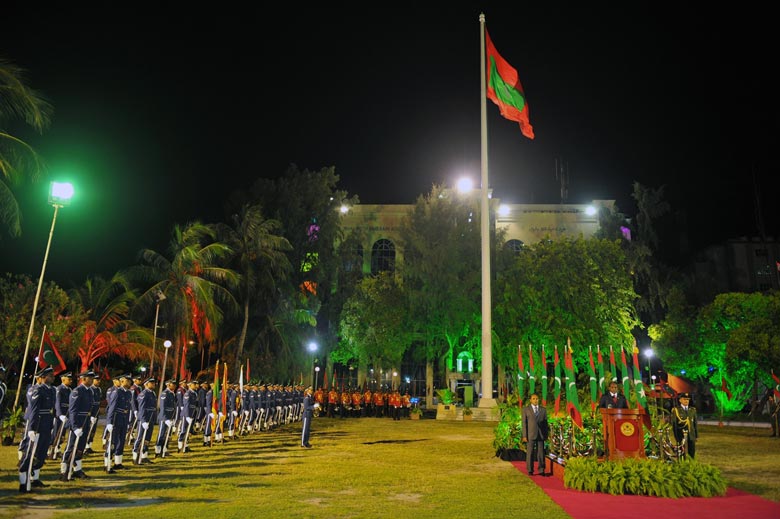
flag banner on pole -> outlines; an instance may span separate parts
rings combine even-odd
[[[608,387],[609,383],[613,381],[617,381],[617,374],[618,376],[617,370],[613,347],[610,344],[610,364],[611,376],[610,380],[607,380],[605,387]]]
[[[595,367],[592,352],[592,347],[589,346],[589,376],[591,399],[591,404],[592,412],[594,412],[597,406],[598,401],[597,390],[597,383]]]
[[[624,395],[627,399],[629,398],[631,383],[631,378],[628,373],[628,367],[624,347],[621,346],[622,373],[622,383],[624,391]]]
[[[771,375],[776,384],[774,388],[774,392],[775,396],[776,399],[780,399],[780,377],[779,377],[775,374],[773,370],[770,370]]]
[[[251,380],[250,375],[250,362],[249,358],[247,358],[246,367],[246,379],[248,383]]]
[[[228,368],[227,363],[223,363],[223,382],[221,390],[221,411],[223,415],[221,419],[221,424],[225,420],[227,413],[227,400],[228,380],[227,376]]]
[[[542,387],[542,405],[545,406],[547,405],[548,379],[547,372],[545,352],[543,343],[541,349],[541,353],[542,375],[541,379]]]
[[[211,412],[214,417],[214,422],[216,425],[217,413],[218,413],[217,404],[219,401],[220,395],[219,372],[219,361],[217,361],[215,368],[214,380],[212,388],[212,405]]]
[[[576,379],[573,362],[572,351],[569,340],[564,357],[565,368],[567,380],[567,389],[566,393],[567,403],[567,412],[577,426],[583,428],[583,421],[579,407],[579,403],[576,385]]]
[[[498,106],[501,114],[504,118],[517,122],[523,135],[530,139],[534,139],[534,132],[529,119],[529,111],[524,92],[516,69],[511,66],[497,51],[486,29],[485,30],[486,45],[487,87],[487,97]]]
[[[598,384],[599,389],[597,397],[601,398],[600,397],[607,389],[605,378],[605,374],[603,360],[599,345],[597,345],[597,352],[598,374],[599,379]]]
[[[522,407],[523,403],[525,373],[522,355],[522,349],[521,345],[518,345],[518,403],[519,407]]]
[[[240,371],[239,382],[239,388],[240,394],[243,394],[244,382],[244,371],[243,366]]]
[[[556,344],[554,351],[554,394],[555,400],[554,413],[557,415],[560,409],[560,399],[561,389],[562,383],[558,349]]]
[[[535,392],[535,381],[536,379],[535,374],[533,354],[531,345],[529,343],[529,396]]]
[[[44,336],[43,345],[38,360],[38,364],[40,368],[52,367],[55,375],[65,371],[67,367],[55,345],[54,345],[48,332],[44,332]]]
[[[652,423],[647,404],[646,394],[642,380],[638,357],[639,350],[635,340],[633,348],[633,359],[634,381],[634,386],[637,399],[637,406],[642,416],[643,423],[648,430],[652,430]]]

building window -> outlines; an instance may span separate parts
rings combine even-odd
[[[373,246],[371,260],[371,273],[374,274],[385,271],[394,271],[395,259],[395,246],[390,240],[384,239],[379,239]]]
[[[504,246],[506,249],[518,254],[522,251],[524,244],[521,240],[515,239],[511,239],[506,242]]]

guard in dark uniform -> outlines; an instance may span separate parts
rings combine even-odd
[[[676,439],[679,444],[685,443],[685,454],[691,458],[695,458],[695,445],[697,438],[697,412],[694,406],[690,406],[691,397],[689,393],[681,393],[679,396],[679,405],[673,408],[671,413],[673,430]]]
[[[36,383],[32,385],[27,398],[27,412],[28,420],[25,437],[27,441],[19,468],[20,493],[29,492],[31,488],[48,486],[39,480],[40,470],[47,457],[47,450],[51,442],[51,435],[54,418],[56,391],[51,385],[54,379],[53,369],[48,367],[36,373]]]
[[[190,452],[188,434],[193,433],[193,426],[198,414],[199,405],[197,391],[199,383],[195,380],[190,380],[188,384],[188,388],[183,397],[182,418],[178,439],[178,447],[177,452]]]
[[[154,378],[149,378],[144,383],[144,388],[137,397],[138,409],[136,437],[132,452],[133,462],[137,464],[148,463],[152,463],[148,458],[148,443],[152,437],[156,407],[156,396],[154,392],[156,381]]]
[[[107,472],[112,473],[116,470],[123,469],[123,453],[127,436],[127,430],[129,426],[132,413],[132,402],[135,393],[131,390],[131,374],[124,374],[117,377],[120,385],[115,390],[108,394],[108,400],[106,418],[106,431],[110,433],[111,443],[107,451],[104,463]],[[113,454],[113,468],[108,461]]]
[[[225,411],[227,424],[227,439],[233,439],[238,415],[238,407],[237,403],[238,395],[237,384],[230,384],[226,392],[226,407]]]
[[[157,441],[155,447],[155,458],[164,457],[168,454],[167,449],[167,443],[173,423],[175,419],[176,407],[176,398],[177,380],[168,380],[166,383],[166,388],[162,391],[160,395],[157,420],[159,428]]]
[[[309,442],[311,423],[315,406],[314,400],[312,396],[312,390],[310,386],[304,391],[302,419],[302,436],[301,447],[306,448],[312,448]]]
[[[102,392],[100,388],[100,378],[96,376],[93,380],[93,382],[90,388],[93,393],[93,403],[90,415],[89,435],[88,436],[86,445],[85,454],[93,453],[92,444],[97,428],[100,406],[102,399]]]
[[[61,462],[60,471],[60,480],[68,481],[74,478],[84,479],[88,478],[82,468],[82,460],[86,444],[93,401],[93,393],[91,387],[95,373],[89,370],[79,374],[79,384],[70,392],[68,421],[69,427],[68,443]]]
[[[112,378],[112,385],[107,389],[105,394],[106,400],[106,410],[108,409],[108,405],[110,398],[111,394],[115,391],[121,386],[120,379],[120,375],[117,375]],[[102,439],[102,443],[105,448],[105,446],[108,432],[106,428],[104,428]],[[107,419],[106,424],[109,423]]]
[[[67,372],[61,375],[61,383],[56,389],[55,412],[57,419],[54,423],[52,434],[53,441],[52,454],[52,459],[58,459],[60,452],[60,447],[65,437],[65,432],[68,428],[67,420],[68,420],[69,401],[71,390],[72,376],[72,372]]]

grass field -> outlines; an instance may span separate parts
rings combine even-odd
[[[318,418],[313,421],[312,449],[300,448],[300,423],[207,448],[195,442],[191,453],[173,456],[111,475],[102,472],[102,459],[96,453],[85,458],[85,471],[92,479],[64,483],[57,480],[58,464],[47,462],[40,478],[51,486],[30,494],[19,494],[16,447],[0,447],[1,476],[0,495],[0,518],[83,518],[85,513],[114,519],[147,517],[200,519],[261,517],[268,518],[434,518],[446,517],[513,518],[529,517],[562,518],[569,517],[523,473],[495,457],[492,445],[494,423],[426,420],[352,419],[345,420]],[[697,446],[699,460],[719,467],[731,486],[780,502],[780,440],[768,437],[767,429],[703,426]]]

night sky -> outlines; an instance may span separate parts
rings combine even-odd
[[[72,180],[78,193],[73,205],[60,211],[46,275],[67,288],[94,274],[106,276],[135,263],[140,248],[165,249],[174,223],[222,220],[224,202],[231,191],[248,188],[257,177],[279,177],[291,163],[312,171],[334,165],[343,188],[366,203],[411,203],[435,183],[452,183],[464,173],[479,181],[480,161],[479,12],[484,12],[492,39],[501,55],[518,70],[527,98],[537,139],[530,141],[488,101],[490,181],[495,196],[512,203],[559,203],[560,195],[555,173],[556,158],[569,166],[569,203],[613,198],[628,215],[635,211],[630,195],[634,180],[655,188],[663,186],[694,249],[737,236],[757,235],[756,200],[760,201],[766,234],[780,235],[775,200],[780,186],[775,150],[778,137],[775,31],[769,9],[717,11],[659,4],[559,7],[472,4],[420,8],[400,2],[328,9],[283,8],[238,10],[209,5],[203,10],[137,5],[88,9],[65,4],[45,9],[8,1],[1,10],[0,56],[28,70],[28,83],[51,101],[55,109],[52,127],[40,137],[17,123],[5,128],[29,141],[49,163],[52,178]],[[0,271],[39,275],[53,210],[46,202],[48,182],[18,189],[24,217],[22,238],[0,240]]]

